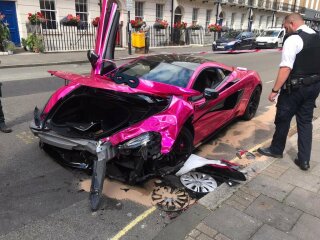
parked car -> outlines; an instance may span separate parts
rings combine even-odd
[[[230,32],[226,32],[222,37],[213,42],[212,47],[212,51],[230,50],[255,49],[255,37],[253,33],[251,32],[231,31]]]
[[[275,48],[282,47],[284,39],[285,33],[286,33],[284,28],[269,28],[261,33],[256,39],[256,47],[259,48]]]
[[[40,146],[57,160],[69,166],[93,171],[90,199],[92,209],[97,209],[105,175],[132,184],[143,181],[151,177],[160,176],[178,171],[196,146],[233,120],[240,117],[246,120],[253,119],[258,107],[262,88],[261,80],[257,72],[241,68],[230,67],[220,63],[190,56],[173,54],[165,55],[143,56],[117,68],[112,60],[115,46],[115,39],[119,14],[116,10],[118,5],[114,3],[102,13],[99,26],[95,50],[87,53],[93,69],[90,76],[86,76],[59,71],[49,71],[52,75],[66,80],[68,84],[57,90],[51,97],[42,111],[35,109],[34,118],[30,125],[31,130],[40,140]]]

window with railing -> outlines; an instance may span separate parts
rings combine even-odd
[[[80,21],[86,23],[88,22],[88,7],[87,0],[75,0],[75,3],[76,15],[79,15],[80,17]]]
[[[195,25],[197,24],[198,18],[198,13],[199,9],[197,8],[193,8],[192,15],[192,24]]]
[[[55,0],[39,0],[40,4],[40,10],[46,20],[46,22],[42,23],[43,30],[44,29],[55,29],[57,28],[56,13],[55,4]]]
[[[145,18],[143,16],[143,2],[139,2],[135,1],[135,18],[137,19],[141,19]]]
[[[164,5],[162,4],[156,4],[156,19],[158,19],[162,20],[163,18]]]

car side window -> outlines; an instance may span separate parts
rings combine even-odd
[[[193,89],[198,91],[202,93],[204,92],[205,88],[214,88],[223,80],[225,76],[222,76],[223,72],[220,69],[216,68],[210,68],[203,70],[198,76],[192,88]]]
[[[284,31],[281,31],[279,35],[279,38],[282,38],[284,35]]]

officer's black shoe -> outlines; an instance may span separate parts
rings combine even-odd
[[[298,160],[300,159],[296,158],[294,161],[294,162],[300,169],[305,171],[309,169],[310,167],[309,163],[307,162],[303,162]]]
[[[6,133],[8,133],[12,132],[12,129],[8,128],[4,122],[1,122],[0,125],[0,131]]]
[[[275,158],[283,158],[283,155],[281,154],[276,154],[271,151],[270,147],[266,147],[268,148],[259,148],[257,149],[258,153],[263,154],[261,155],[269,156]]]

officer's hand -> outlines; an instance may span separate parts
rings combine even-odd
[[[270,102],[275,102],[278,95],[278,93],[274,93],[272,92],[270,93],[268,98]]]

